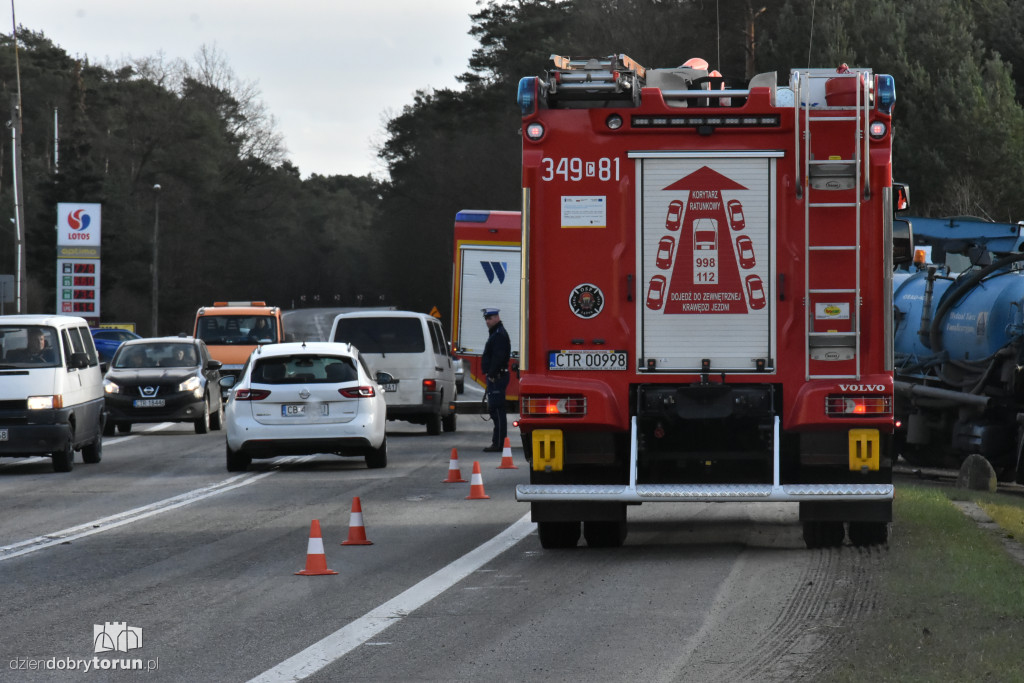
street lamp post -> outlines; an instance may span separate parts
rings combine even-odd
[[[157,336],[158,320],[158,256],[159,234],[159,199],[161,187],[159,184],[153,184],[153,190],[155,198],[154,213],[154,222],[152,246],[152,284],[151,307],[152,318],[151,319],[151,336]]]

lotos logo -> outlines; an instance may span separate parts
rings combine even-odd
[[[78,209],[68,214],[67,221],[70,228],[74,230],[87,230],[91,221],[90,215],[85,212],[85,209]]]
[[[833,305],[826,305],[824,309],[824,313],[828,316],[835,316],[841,314],[842,310],[839,306]]]
[[[839,387],[840,391],[863,392],[882,392],[886,390],[885,385],[850,385],[840,384]]]

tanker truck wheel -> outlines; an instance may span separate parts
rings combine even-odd
[[[884,522],[849,522],[849,536],[851,543],[855,546],[862,547],[880,545],[886,544],[888,536],[888,524]]]
[[[581,522],[537,522],[538,534],[542,547],[546,549],[573,548],[577,545],[580,535]]]

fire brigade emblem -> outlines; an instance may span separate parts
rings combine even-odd
[[[603,308],[604,302],[604,296],[600,289],[594,285],[587,283],[578,285],[574,288],[569,298],[570,307],[576,316],[586,319],[592,318],[598,315]]]

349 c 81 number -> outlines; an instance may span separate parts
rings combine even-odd
[[[596,179],[602,181],[618,181],[620,177],[620,160],[616,158],[609,158],[603,157],[596,160],[584,160],[577,157],[567,158],[563,157],[557,159],[546,157],[542,159],[542,181],[549,182],[558,179],[565,181],[580,181],[588,179]]]

